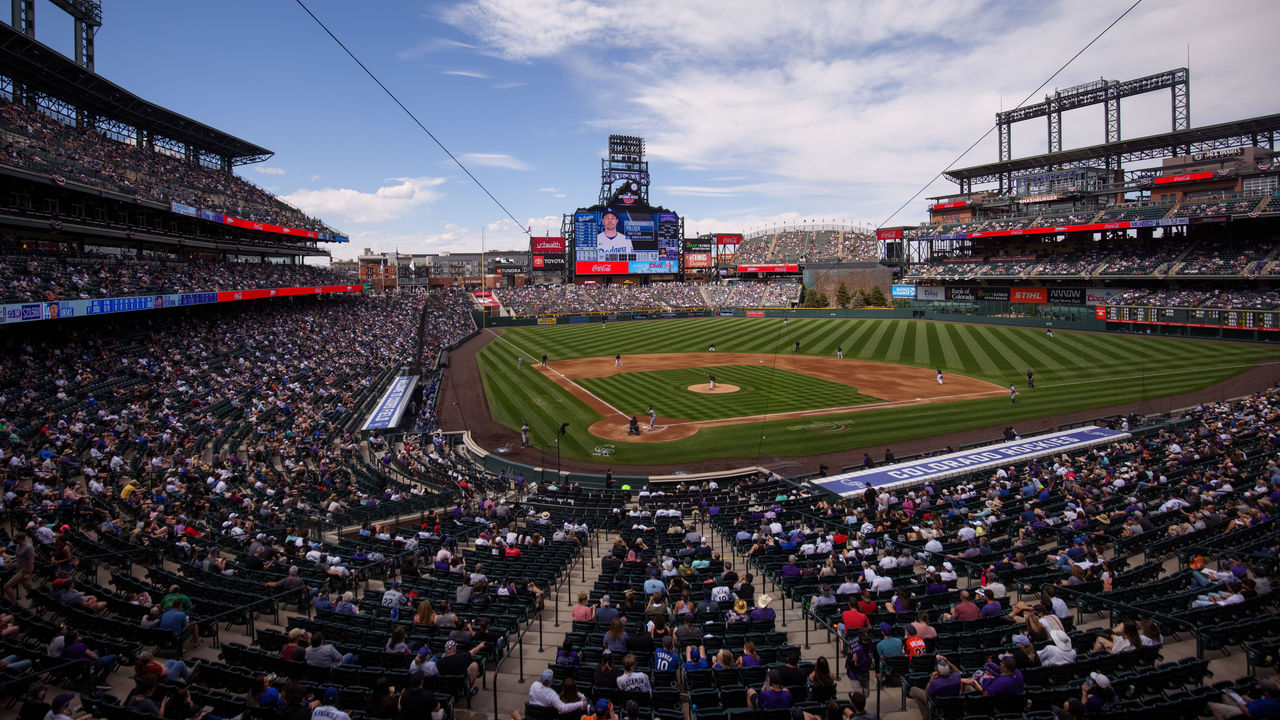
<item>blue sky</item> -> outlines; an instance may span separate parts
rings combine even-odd
[[[1019,101],[1132,1],[996,2],[969,0],[790,2],[755,0],[592,2],[585,0],[483,0],[476,2],[307,0],[308,5],[534,234],[558,234],[560,214],[594,203],[599,189],[599,164],[610,132],[643,135],[648,141],[653,201],[686,216],[686,233],[738,231],[805,218],[844,219],[876,225],[993,123],[994,113]],[[96,70],[107,78],[147,99],[275,151],[271,161],[238,169],[242,175],[351,235],[350,245],[329,245],[335,257],[351,257],[365,247],[406,252],[479,249],[482,227],[488,249],[528,246],[521,232],[361,71],[292,0],[104,0],[104,24],[96,38]],[[1147,0],[1045,90],[1100,78],[1126,79],[1185,65],[1190,42],[1193,127],[1278,111],[1273,90],[1280,66],[1272,35],[1273,0]],[[1169,129],[1167,92],[1124,102],[1124,137],[1135,137]],[[70,53],[72,22],[45,0],[37,0],[37,39]],[[1101,142],[1102,109],[1067,114],[1064,146]],[[1045,125],[1037,121],[1014,127],[1015,156],[1044,151]],[[892,221],[893,225],[925,220],[925,196],[949,193],[955,186],[941,179]],[[996,159],[994,134],[961,162],[961,167]]]

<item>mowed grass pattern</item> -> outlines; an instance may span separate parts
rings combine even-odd
[[[1052,340],[1040,329],[910,320],[844,319],[800,319],[696,318],[632,322],[509,329],[480,355],[490,405],[498,421],[518,429],[522,414],[531,415],[535,444],[554,449],[554,427],[567,420],[574,426],[561,447],[565,455],[590,459],[600,441],[584,431],[598,416],[552,383],[525,370],[519,378],[514,375],[517,348],[529,361],[547,353],[554,368],[555,359],[668,352],[705,352],[712,341],[720,352],[791,353],[797,340],[802,354],[834,356],[837,345],[844,348],[846,357],[941,369],[946,374],[963,374],[1019,389],[1018,404],[1010,405],[1008,396],[823,417],[853,423],[852,431],[824,434],[801,422],[783,421],[703,429],[687,440],[662,443],[617,443],[610,461],[619,464],[665,464],[719,457],[802,456],[854,447],[884,446],[902,439],[938,435],[972,428],[1011,424],[1046,416],[1129,403],[1139,412],[1160,409],[1151,400],[1196,391],[1249,369],[1256,362],[1277,361],[1280,354],[1273,346],[1163,338],[1152,336],[1057,331]],[[1026,389],[1026,370],[1035,372],[1035,390]]]
[[[860,393],[853,387],[765,365],[753,366],[734,365],[644,372],[630,372],[604,377],[578,379],[577,384],[626,413],[644,418],[651,403],[660,416],[696,420],[749,416],[820,408],[849,406],[873,402],[878,399]],[[718,383],[736,385],[740,391],[726,394],[700,394],[687,390],[688,386],[708,383],[708,374],[715,374]]]

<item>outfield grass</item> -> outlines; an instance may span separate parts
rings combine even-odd
[[[478,360],[494,419],[516,430],[525,418],[531,425],[534,444],[554,452],[554,431],[563,421],[572,423],[561,449],[565,457],[602,460],[592,452],[604,442],[585,431],[600,416],[527,366],[545,352],[553,363],[557,359],[668,352],[704,352],[712,341],[720,352],[790,353],[798,339],[802,354],[832,356],[841,345],[847,357],[932,368],[986,380],[1005,387],[1012,383],[1021,391],[1015,406],[1005,397],[859,412],[812,421],[794,420],[708,428],[685,440],[655,443],[615,443],[610,462],[617,464],[668,464],[727,456],[802,456],[864,446],[885,446],[905,439],[935,435],[1132,402],[1177,395],[1198,390],[1245,371],[1255,362],[1280,359],[1275,347],[1142,336],[1058,331],[1052,340],[1037,329],[907,320],[793,319],[785,326],[781,319],[699,318],[651,321],[509,329],[480,353]],[[525,368],[518,376],[514,368],[517,349],[525,356]],[[1028,391],[1024,374],[1029,368],[1035,372],[1036,389]],[[784,400],[775,391],[770,412],[776,411]],[[705,369],[696,370],[705,382]]]
[[[696,420],[748,416],[820,408],[848,406],[874,402],[879,399],[858,392],[856,388],[803,374],[764,366],[732,365],[643,372],[631,372],[596,378],[582,378],[574,381],[598,397],[630,415],[645,416],[651,403],[659,416]],[[700,394],[687,390],[688,386],[706,383],[708,374],[715,374],[718,383],[739,386],[739,391],[726,394]]]

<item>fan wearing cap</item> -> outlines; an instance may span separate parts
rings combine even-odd
[[[474,657],[486,646],[483,641],[468,651],[464,651],[459,649],[456,641],[450,640],[445,643],[445,656],[436,661],[441,675],[461,675],[465,673],[467,677],[471,696],[477,694],[479,689],[474,685],[481,672],[480,667]]]
[[[1023,634],[1018,634],[1013,636],[1012,641],[1015,647],[1014,651],[1012,655],[1016,663],[1019,670],[1021,670],[1041,665],[1041,660],[1033,646],[1031,638]]]
[[[543,707],[552,708],[560,714],[583,710],[587,705],[586,699],[581,699],[575,702],[565,702],[553,688],[554,672],[549,668],[542,671],[541,679],[531,684],[528,696],[528,704],[533,707]]]
[[[753,621],[774,621],[776,617],[775,611],[769,606],[772,600],[768,594],[763,594],[756,599],[756,608],[751,611],[750,618]]]
[[[1056,629],[1049,632],[1051,643],[1039,651],[1038,655],[1043,666],[1057,666],[1068,665],[1076,662],[1077,653],[1069,636],[1064,630]]]
[[[1017,664],[1012,655],[1002,655],[999,663],[993,662],[986,663],[982,672],[976,677],[963,679],[962,684],[982,692],[985,695],[1015,695],[1022,694],[1025,688],[1024,681],[1021,671],[1017,669]]]
[[[601,259],[631,259],[626,257],[618,258],[609,256],[628,255],[634,252],[632,242],[620,229],[620,220],[617,212],[610,208],[605,210],[601,217],[601,223],[604,229],[597,235],[596,242],[598,251],[607,257]]]
[[[48,710],[46,715],[44,715],[44,720],[71,720],[71,704],[75,699],[74,693],[61,693],[54,698],[52,702],[48,704]],[[38,697],[43,698],[45,694],[44,686],[35,686],[41,688],[38,692]],[[28,705],[32,704],[30,700],[24,706],[23,710],[25,711]]]
[[[962,672],[943,655],[938,655],[936,659],[935,670],[924,688],[912,686],[910,693],[911,698],[916,702],[923,718],[929,718],[928,707],[929,701],[935,697],[959,697],[962,686]]]
[[[322,699],[313,707],[311,716],[312,720],[350,720],[350,716],[346,713],[334,706],[338,699],[339,693],[337,687],[330,686],[325,688],[322,694]]]
[[[1091,673],[1081,686],[1081,700],[1087,712],[1098,712],[1106,709],[1118,701],[1118,696],[1107,676],[1096,671]]]
[[[700,647],[688,646],[686,649],[686,661],[682,664],[683,670],[690,671],[710,668],[707,661],[703,656],[703,652]]]

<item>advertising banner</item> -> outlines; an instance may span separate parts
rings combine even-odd
[[[171,210],[175,213],[191,217],[198,217],[199,209],[195,207],[175,202],[171,202]]]
[[[711,253],[715,252],[715,243],[709,239],[692,239],[684,241],[684,251],[687,253]]]
[[[1029,461],[1047,455],[1070,452],[1098,445],[1116,442],[1130,437],[1127,433],[1094,426],[1080,428],[1048,434],[1025,440],[1010,441],[989,446],[870,469],[851,472],[812,481],[815,485],[841,496],[860,495],[867,487],[892,489],[919,485],[951,477]]]
[[[876,236],[878,240],[900,240],[903,236],[903,232],[901,228],[896,228],[894,229],[881,229],[876,231]]]
[[[760,265],[737,265],[737,272],[742,273],[790,272],[798,272],[799,268],[798,264],[764,264]]]
[[[1006,302],[1010,301],[1010,288],[976,288],[977,300]]]
[[[717,244],[724,245],[739,245],[743,240],[743,236],[740,234],[716,234],[716,240]]]
[[[622,261],[597,261],[595,262],[577,262],[575,269],[576,274],[626,274],[630,271],[628,262]]]
[[[1079,288],[1050,288],[1048,291],[1048,303],[1053,304],[1064,304],[1081,305],[1085,304],[1085,293],[1083,289]]]
[[[565,239],[562,237],[533,237],[531,240],[531,252],[541,254],[563,254],[565,251]]]
[[[532,265],[534,270],[560,271],[564,269],[566,265],[566,259],[564,254],[547,254],[545,255],[536,255],[532,256]]]
[[[967,203],[966,201],[953,201],[949,202],[937,203],[931,206],[931,210],[941,210],[959,208],[965,207]]]
[[[913,299],[917,297],[917,290],[916,286],[908,286],[894,285],[891,290],[891,297],[898,298]]]
[[[712,259],[712,254],[708,252],[687,252],[684,257],[684,265],[686,269],[699,269],[710,268],[713,266]]]
[[[204,292],[127,297],[68,300],[39,303],[23,303],[0,305],[0,315],[5,323],[65,319],[128,312],[192,306],[233,300],[248,299],[293,295],[356,292],[363,292],[361,285],[297,288],[286,288],[222,292]]]
[[[946,299],[946,288],[938,286],[917,286],[916,291],[916,298],[920,300],[937,300],[941,301]]]
[[[714,314],[718,317],[733,317],[734,314],[732,310],[717,310]]]
[[[394,427],[398,425],[411,399],[420,376],[416,375],[396,377],[384,393],[361,429],[365,430],[386,429]]]
[[[1157,177],[1153,179],[1153,184],[1160,185],[1209,180],[1214,179],[1214,173],[1211,171]]]
[[[229,216],[223,216],[223,223],[229,225],[245,229],[297,236],[313,239],[318,239],[317,232],[264,223],[260,223]]]
[[[320,286],[289,288],[261,289],[237,291],[221,291],[217,293],[217,302],[225,302],[276,297],[281,297],[303,295],[316,295],[334,293],[361,292],[360,286],[352,285],[344,286]]]
[[[947,292],[947,296],[949,300],[958,301],[972,301],[977,300],[977,288],[971,287],[964,287],[952,286],[946,288]]]
[[[553,325],[557,324],[557,317],[540,317],[536,320],[538,325]]]
[[[765,311],[761,310],[746,310],[745,313],[746,317],[765,317],[766,315]]]
[[[1011,290],[1010,301],[1016,303],[1027,303],[1042,304],[1047,302],[1047,290],[1044,288],[1036,288],[1016,287]]]
[[[1105,305],[1112,299],[1130,291],[1130,288],[1089,288],[1085,290],[1085,304],[1090,306]]]
[[[572,316],[568,319],[570,324],[584,324],[589,322],[590,318],[587,316]]]

